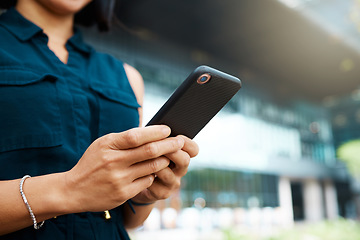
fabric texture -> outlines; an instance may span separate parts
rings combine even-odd
[[[139,125],[138,105],[136,98],[128,81],[122,62],[106,54],[97,52],[83,41],[80,32],[75,29],[75,33],[66,45],[69,55],[68,63],[64,65],[47,46],[48,38],[39,27],[27,20],[12,7],[0,16],[0,153],[0,180],[7,180],[20,178],[27,174],[34,176],[69,170],[76,164],[89,145],[97,138],[111,132],[121,132]],[[0,239],[32,240],[65,239],[109,240],[128,239],[128,236],[122,224],[121,206],[111,211],[112,219],[105,220],[102,213],[89,213],[73,214],[46,221],[45,225],[39,230],[35,230],[31,227],[5,236],[0,236]]]

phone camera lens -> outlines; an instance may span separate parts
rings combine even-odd
[[[202,76],[200,79],[200,82],[205,82],[208,78],[206,76]]]
[[[206,73],[207,74],[203,74],[197,79],[197,83],[199,84],[203,84],[207,83],[210,79],[211,77],[210,75]]]

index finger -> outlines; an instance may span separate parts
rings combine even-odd
[[[170,135],[171,131],[169,127],[164,125],[155,125],[151,126],[138,128],[134,128],[123,132],[110,134],[111,136],[109,147],[115,150],[122,150],[134,148],[141,146],[148,143],[161,140],[166,138]]]
[[[181,136],[184,140],[184,146],[182,150],[183,150],[188,153],[191,158],[192,158],[198,155],[199,151],[199,147],[196,142],[187,137],[183,135],[179,135],[180,138]]]

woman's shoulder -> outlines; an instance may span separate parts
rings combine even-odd
[[[142,77],[139,71],[134,67],[126,63],[123,63],[123,66],[127,76],[129,80],[130,81],[138,83],[142,83],[143,81]]]
[[[143,79],[141,75],[138,70],[133,67],[132,66],[125,63],[124,66],[125,71],[130,84],[133,90],[139,104],[141,105],[143,104],[144,88],[144,84]]]

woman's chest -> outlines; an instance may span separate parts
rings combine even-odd
[[[52,59],[44,54],[34,54],[31,62],[29,58],[29,53],[25,53],[24,61],[18,63],[20,59],[1,57],[0,65],[0,152],[28,148],[46,148],[58,146],[71,146],[73,151],[82,152],[92,141],[98,137],[111,132],[120,132],[139,125],[138,106],[135,97],[129,84],[121,69],[115,69],[123,66],[118,63],[102,61],[95,56],[83,57],[74,55],[74,59],[70,58],[69,65],[53,62],[46,62]]]

